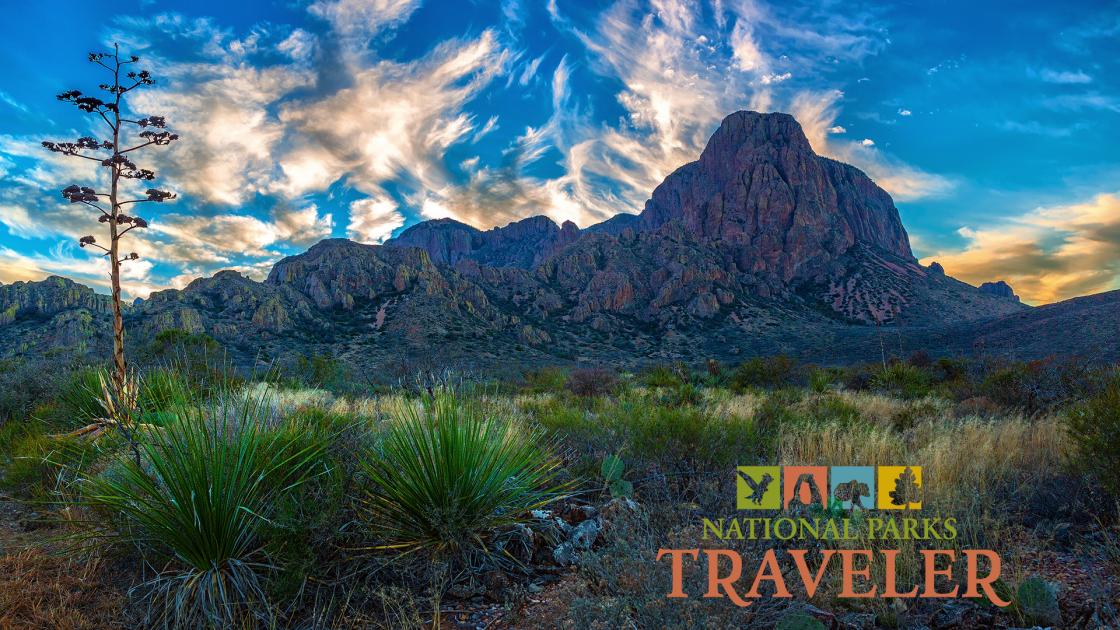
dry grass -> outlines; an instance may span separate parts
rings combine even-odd
[[[40,549],[28,549],[0,558],[0,629],[50,628],[64,630],[122,628],[131,627],[124,615],[124,594],[104,579],[99,559],[89,560],[52,556]]]

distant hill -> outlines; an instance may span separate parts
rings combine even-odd
[[[587,229],[537,216],[485,231],[448,219],[420,222],[381,247],[332,238],[277,263],[263,283],[227,270],[181,289],[161,291],[127,310],[128,339],[136,343],[170,328],[207,333],[223,343],[242,364],[296,354],[329,353],[364,367],[411,361],[485,369],[560,362],[633,363],[714,358],[728,360],[781,352],[819,362],[837,363],[878,357],[883,344],[896,354],[922,348],[934,354],[986,349],[1032,357],[1054,353],[1087,354],[1117,335],[1117,298],[1115,292],[1035,309],[1021,303],[1004,282],[975,287],[946,276],[939,265],[918,265],[892,198],[857,168],[815,155],[797,122],[789,115],[739,112],[726,117],[697,161],[681,167],[656,188],[640,215],[621,215]],[[7,355],[63,346],[94,350],[107,344],[106,298],[67,280],[52,278],[42,282],[0,286],[0,337]]]

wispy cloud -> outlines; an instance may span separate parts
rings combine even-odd
[[[859,63],[887,47],[887,31],[874,11],[860,6],[841,13],[814,2],[792,2],[777,8],[756,0],[620,0],[596,14],[569,14],[554,0],[546,5],[554,27],[575,51],[529,50],[521,38],[528,9],[514,0],[502,3],[502,24],[444,41],[411,56],[379,53],[420,8],[419,0],[314,0],[305,9],[311,17],[304,29],[263,23],[240,32],[212,20],[169,13],[115,20],[106,35],[140,52],[161,80],[154,89],[138,93],[131,103],[137,112],[165,115],[183,140],[148,158],[159,167],[160,184],[182,194],[177,204],[165,206],[136,246],[167,278],[229,266],[257,269],[286,246],[303,247],[339,229],[363,242],[382,242],[412,218],[451,216],[485,228],[537,214],[587,225],[623,211],[638,212],[652,191],[671,171],[696,158],[724,115],[740,109],[790,111],[798,118],[817,152],[858,165],[900,200],[944,193],[952,184],[846,135],[837,121],[844,93],[827,85],[835,66]],[[75,182],[96,181],[93,167],[42,153],[35,138],[0,137],[2,191],[22,210],[9,213],[6,230],[20,237],[79,236],[87,219],[70,207],[40,219],[31,200],[56,205],[57,194],[41,194]],[[513,128],[516,116],[478,115],[479,106],[502,88],[544,94],[552,102],[535,124]],[[607,86],[621,115],[607,117],[572,85],[583,81]],[[326,207],[338,188],[346,190],[346,205]],[[188,57],[168,57],[168,50],[190,49]],[[481,145],[507,143],[499,153]]]
[[[1060,71],[1046,68],[1040,71],[1038,75],[1041,80],[1049,83],[1062,84],[1086,84],[1092,82],[1092,77],[1084,72],[1079,70],[1074,71],[1064,70]]]

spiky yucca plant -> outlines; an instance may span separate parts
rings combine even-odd
[[[188,627],[227,627],[250,624],[268,614],[259,576],[268,566],[261,553],[258,535],[277,497],[307,479],[327,447],[327,439],[293,440],[287,432],[266,428],[271,407],[266,394],[253,397],[231,397],[201,406],[176,408],[164,427],[146,429],[138,440],[142,463],[125,457],[106,473],[88,479],[81,498],[87,506],[110,517],[110,529],[91,523],[87,535],[122,540],[169,559],[168,569],[144,586],[150,601],[151,621],[165,626]]]
[[[531,518],[530,512],[570,494],[570,485],[556,481],[561,464],[538,432],[488,415],[474,399],[461,398],[447,391],[438,391],[418,405],[403,403],[397,410],[377,451],[363,463],[372,485],[367,502],[371,523],[386,549],[447,551],[486,550],[489,533]]]

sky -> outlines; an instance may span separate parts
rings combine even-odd
[[[151,228],[126,236],[140,260],[125,265],[125,293],[136,298],[228,267],[262,279],[275,261],[331,236],[377,244],[422,219],[451,217],[484,229],[539,214],[585,227],[621,212],[639,212],[655,186],[677,167],[695,159],[724,116],[740,109],[789,112],[799,120],[816,152],[862,168],[895,199],[917,256],[972,284],[1003,278],[1035,305],[1120,287],[1120,2],[821,2],[742,0],[575,1],[365,0],[22,2],[4,1],[0,61],[0,282],[38,279],[57,273],[105,291],[107,263],[76,242],[103,227],[90,210],[66,204],[59,191],[69,184],[99,185],[96,164],[47,152],[39,143],[101,133],[101,122],[54,98],[67,89],[94,93],[107,76],[85,56],[118,44],[155,75],[155,85],[128,95],[127,106],[136,116],[163,115],[181,141],[135,152],[135,161],[158,172],[154,186],[179,193],[174,202],[138,206]]]

